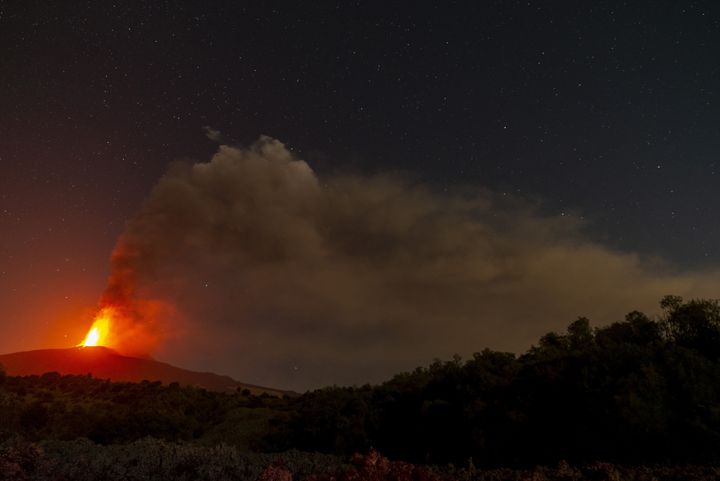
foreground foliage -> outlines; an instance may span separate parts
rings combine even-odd
[[[29,442],[18,439],[9,440],[0,446],[0,480],[21,480],[25,479],[65,481],[162,480],[256,480],[267,466],[281,464],[301,478],[311,474],[340,469],[342,463],[338,458],[326,455],[291,452],[279,454],[260,454],[244,452],[228,445],[204,446],[195,444],[175,443],[149,438],[145,438],[131,443],[105,446],[93,443],[89,440]]]
[[[280,454],[258,454],[243,452],[233,447],[222,445],[212,447],[174,443],[148,438],[127,444],[103,446],[85,440],[44,442],[36,443],[15,439],[0,444],[0,481],[121,481],[144,480],[169,481],[217,481],[221,480],[256,481],[520,481],[672,481],[680,480],[713,481],[720,478],[720,469],[700,466],[654,466],[630,467],[601,463],[575,467],[563,462],[554,467],[538,467],[522,470],[507,469],[481,470],[470,466],[463,468],[446,467],[442,469],[414,465],[400,461],[391,461],[374,451],[364,455],[355,454],[351,459],[292,451]]]

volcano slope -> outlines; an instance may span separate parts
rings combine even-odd
[[[185,369],[151,359],[124,356],[111,349],[104,347],[77,347],[73,348],[36,350],[0,355],[0,363],[8,375],[15,376],[40,375],[49,372],[64,374],[84,375],[89,374],[96,378],[117,381],[139,382],[144,380],[153,381],[160,381],[165,384],[176,382],[181,385],[202,387],[208,390],[223,392],[248,390],[255,395],[267,394],[274,396],[297,396],[297,393],[239,382],[231,377],[208,372],[198,372]]]

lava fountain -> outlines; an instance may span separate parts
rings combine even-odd
[[[109,345],[111,329],[111,324],[116,315],[115,309],[111,307],[106,307],[101,309],[95,317],[94,321],[83,341],[76,346],[78,347],[101,346],[105,346]]]

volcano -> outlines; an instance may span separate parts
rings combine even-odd
[[[74,347],[76,348],[35,350],[0,355],[0,364],[9,376],[41,375],[48,372],[56,372],[63,374],[85,375],[90,374],[96,378],[117,381],[139,382],[144,380],[161,382],[165,384],[176,382],[182,385],[201,387],[213,391],[227,392],[246,389],[256,395],[266,394],[276,396],[298,396],[295,392],[264,387],[240,382],[228,376],[207,372],[198,372],[184,369],[151,359],[124,356],[106,347]]]

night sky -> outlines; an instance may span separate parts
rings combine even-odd
[[[633,271],[648,299],[674,287],[684,295],[714,295],[720,254],[720,164],[720,4],[713,2],[638,1],[634,2],[284,2],[57,2],[13,1],[0,3],[0,327],[0,352],[73,345],[81,339],[107,279],[111,249],[173,161],[208,162],[221,145],[250,146],[263,134],[277,139],[313,169],[321,186],[342,176],[367,180],[390,172],[428,191],[419,202],[448,207],[451,219],[467,215],[445,197],[453,192],[476,192],[533,207],[497,208],[498,216],[521,220],[523,229],[493,228],[498,240],[521,237],[537,219],[572,223],[567,243],[545,235],[538,245],[563,245],[574,252],[588,246],[616,259],[641,259],[662,270]],[[343,376],[331,371],[294,378],[298,371],[314,369],[300,347],[273,352],[274,364],[266,369],[248,367],[269,362],[247,355],[242,369],[203,343],[194,350],[180,334],[158,356],[190,368],[210,368],[251,381],[300,388],[331,382],[363,382],[455,352],[467,355],[474,347],[449,341],[433,352],[431,345],[388,361],[377,346],[374,365]],[[603,282],[574,296],[558,283],[556,304],[571,296],[567,310],[544,307],[553,317],[514,337],[515,329],[487,328],[499,337],[476,337],[472,346],[521,350],[549,328],[562,328],[576,316],[598,314],[592,321],[607,324],[616,315],[649,305],[646,297],[604,297]],[[234,273],[209,270],[210,263],[192,267],[223,284],[206,311],[201,301],[184,310],[187,318],[211,321]],[[388,337],[375,326],[329,335],[320,323],[311,327],[328,345],[339,339]],[[570,263],[588,278],[598,276],[591,263],[583,270],[581,254],[547,269]],[[442,300],[456,306],[465,303],[455,287],[434,285],[433,292],[454,291]],[[368,285],[392,271],[384,262],[373,260]],[[427,234],[456,224],[431,221],[418,230]],[[522,306],[525,292],[518,287],[509,298]],[[398,234],[393,243],[424,242]],[[503,317],[500,303],[485,315]],[[391,187],[405,199],[413,189]],[[414,328],[398,319],[397,332]],[[316,218],[335,219],[340,214],[323,212]],[[418,329],[434,333],[430,319]],[[355,252],[343,250],[344,259],[355,259]],[[261,271],[270,278],[286,271]],[[334,359],[331,350],[318,363]],[[348,359],[345,374],[357,366]],[[318,318],[309,306],[303,315]],[[492,218],[494,206],[482,214]],[[535,304],[521,314],[536,312]]]

